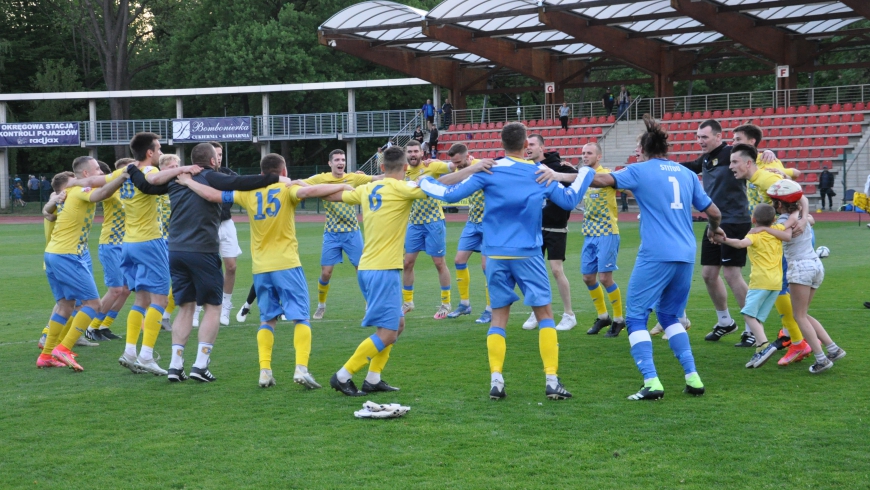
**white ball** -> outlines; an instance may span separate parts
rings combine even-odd
[[[821,246],[816,249],[816,252],[819,258],[825,258],[829,256],[830,255],[830,251],[828,247],[824,246]]]

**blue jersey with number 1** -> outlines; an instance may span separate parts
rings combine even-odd
[[[641,243],[637,258],[657,262],[683,262],[694,263],[697,245],[693,230],[692,215],[692,206],[701,211],[706,210],[712,203],[695,174],[679,164],[668,160],[660,159],[653,159],[644,162],[631,165],[611,174],[615,180],[615,188],[632,191],[641,210],[641,224],[640,229]]]

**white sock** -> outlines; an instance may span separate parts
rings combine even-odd
[[[231,302],[232,297],[232,293],[224,293],[223,295],[223,299],[222,304],[225,305],[229,305]]]
[[[559,385],[558,384],[558,377],[555,375],[546,375],[546,383],[549,387],[554,388]]]
[[[563,316],[567,316],[573,318],[575,318],[575,314],[572,312],[565,312],[564,311]]]
[[[616,317],[612,320],[615,322],[624,322],[624,318],[622,317]]]
[[[745,333],[752,335],[751,329],[750,329],[749,325],[745,323],[745,330],[744,328]]]
[[[609,313],[604,313],[606,314],[598,315],[599,320],[600,319],[605,320],[610,318]]]
[[[832,353],[837,352],[841,348],[838,346],[833,342],[832,343],[825,346],[827,350],[828,353]]]
[[[485,311],[491,312],[492,310],[491,306],[489,305],[487,305],[485,309]]]
[[[125,350],[125,354],[129,355],[130,356],[136,357],[136,344],[132,343],[126,343]]]
[[[461,305],[470,306],[470,300],[461,300],[460,303]]]
[[[163,315],[163,320],[168,319],[172,316],[171,315],[170,313],[165,311]]]
[[[153,347],[148,347],[143,345],[140,350],[139,355],[139,359],[147,361],[153,359]]]
[[[296,366],[296,370],[304,374],[308,373],[308,370],[307,366],[298,364]]]
[[[210,343],[200,342],[198,345],[197,357],[195,362],[193,366],[200,369],[205,369],[208,365],[209,359],[213,346],[214,345]]]
[[[821,354],[814,354],[814,356],[816,360],[816,362],[820,363],[824,363],[828,360],[827,356],[823,353],[819,353]]]
[[[351,379],[352,379],[352,374],[344,367],[343,367],[335,374],[337,374],[337,378],[339,382],[344,383]]]
[[[325,303],[318,303],[318,308],[325,308]]]
[[[183,355],[185,347],[184,345],[176,344],[172,344],[172,355],[170,365],[169,367],[172,369],[183,369]]]
[[[365,379],[368,383],[375,385],[381,381],[381,377],[380,373],[369,371]]]
[[[498,372],[495,372],[491,374],[491,382],[494,383],[499,383],[502,385],[504,384],[504,380],[502,374]]]
[[[196,306],[195,309],[195,316],[198,317],[201,313],[203,309],[203,307],[201,306]]]
[[[716,310],[717,315],[718,319],[718,325],[724,327],[730,326],[733,322],[733,320],[728,309],[722,311]]]

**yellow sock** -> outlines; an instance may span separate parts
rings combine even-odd
[[[387,346],[371,359],[371,362],[369,368],[369,372],[381,373],[387,362],[388,361],[393,344]]]
[[[487,337],[487,345],[488,355],[491,373],[502,373],[504,361],[506,356],[506,334],[504,329],[499,327],[490,327]]]
[[[788,333],[792,343],[795,344],[800,343],[804,338],[794,318],[792,304],[790,294],[778,295],[775,305],[777,310],[781,316],[782,324]]]
[[[145,315],[145,319],[142,346],[145,347],[153,348],[156,343],[157,338],[161,329],[161,324],[164,312],[163,308],[155,304],[151,304],[147,310]]]
[[[320,280],[318,280],[318,304],[325,304],[326,302],[329,290],[329,283],[324,283]]]
[[[71,315],[67,320],[58,338],[57,342],[59,343],[65,338],[69,331],[72,325],[73,320],[77,313],[77,312],[73,311]]]
[[[170,288],[170,289],[168,297],[168,303],[166,309],[165,307],[165,312],[170,314],[171,315],[173,314],[176,307],[176,305],[171,287]]]
[[[260,328],[257,333],[257,342],[258,348],[260,369],[271,369],[272,352],[274,343],[274,335],[272,327],[264,324],[260,326]]]
[[[470,288],[470,273],[467,267],[467,264],[456,264],[456,279],[458,290],[459,290],[460,300],[464,301],[468,301],[470,296],[469,292]]]
[[[45,345],[42,352],[43,354],[50,355],[52,350],[56,347],[59,342],[60,336],[68,320],[55,313],[51,316],[48,327],[49,329],[47,336]]]
[[[96,315],[96,312],[91,308],[87,306],[83,306],[79,312],[73,317],[72,325],[68,332],[64,337],[61,344],[68,349],[72,349],[76,342],[89,326]]]
[[[358,347],[355,352],[345,364],[344,367],[349,373],[354,374],[364,366],[384,348],[384,347],[377,335],[373,335],[363,341]],[[381,347],[379,351],[378,345]]]
[[[615,282],[612,286],[612,289],[607,290],[608,297],[612,305],[613,313],[614,318],[623,318],[623,311],[621,293],[618,286]]]
[[[594,287],[588,287],[590,296],[591,296],[596,311],[599,316],[607,314],[607,308],[604,299],[604,289],[597,281]]]
[[[450,286],[445,286],[447,287],[442,286],[441,291],[441,300],[442,304],[450,304],[451,302],[451,290]]]
[[[99,329],[100,325],[101,325],[102,321],[99,317],[99,314],[92,319],[92,320],[88,328],[91,329],[95,329],[93,330]]]
[[[490,297],[489,292],[488,285],[485,281],[484,285],[486,301],[486,305],[489,306],[491,305],[490,301]]]
[[[558,370],[559,349],[558,344],[557,333],[553,325],[549,327],[544,327],[543,324],[546,320],[539,323],[539,347],[541,356],[544,366],[545,375],[556,375]]]
[[[127,333],[125,341],[128,344],[136,344],[138,341],[145,313],[145,309],[133,304],[127,318]]]
[[[296,352],[296,365],[308,366],[312,342],[312,337],[311,328],[308,324],[301,323],[296,323],[294,333],[294,348]]]
[[[413,285],[411,286],[403,286],[403,290],[402,292],[403,298],[403,302],[413,302],[414,296],[414,294]]]
[[[46,335],[48,334],[50,329],[48,325],[42,329],[42,334]]]

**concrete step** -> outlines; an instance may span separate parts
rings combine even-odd
[[[602,149],[604,154],[603,161],[607,167],[612,168],[625,164],[630,156],[634,154],[638,135],[643,131],[644,127],[643,121],[620,121],[615,126],[607,135],[602,144]]]

